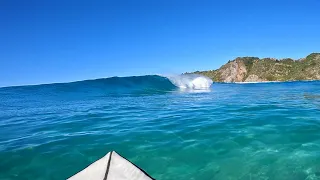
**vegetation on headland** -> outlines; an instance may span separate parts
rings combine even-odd
[[[294,60],[290,58],[280,59],[270,58],[246,57],[239,57],[227,63],[216,70],[202,71],[197,71],[192,73],[204,75],[210,78],[216,82],[251,82],[274,81],[285,81],[308,80],[320,80],[320,53],[312,53],[305,58]]]

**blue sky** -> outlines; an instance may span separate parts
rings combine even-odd
[[[217,0],[192,0],[117,0],[85,1],[77,0],[73,1],[13,0],[8,1],[0,0],[0,86],[62,82],[114,76],[123,76],[153,74],[169,74],[203,70],[216,69],[229,60],[239,56],[251,56],[283,58],[287,57],[298,58],[303,57],[312,52],[319,52],[320,42],[320,17],[320,0]]]

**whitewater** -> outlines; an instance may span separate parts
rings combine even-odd
[[[191,89],[198,90],[209,89],[213,82],[210,78],[201,75],[193,74],[183,74],[185,75],[167,76],[163,76],[166,77],[176,86],[183,89]]]

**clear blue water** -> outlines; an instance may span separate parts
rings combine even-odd
[[[245,84],[213,84],[209,92],[181,91],[165,78],[157,76],[145,76],[143,77],[115,78],[60,84],[0,88],[0,179],[46,179],[64,179],[69,177],[101,157],[109,151],[114,150],[142,168],[156,179],[171,180],[183,179],[202,180],[212,179],[217,180],[307,180],[320,179],[320,82],[300,82]]]

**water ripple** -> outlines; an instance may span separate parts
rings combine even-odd
[[[144,169],[155,178],[167,180],[173,179],[216,180],[235,179],[239,180],[258,179],[289,180],[320,179],[320,99],[320,82],[304,82],[261,84],[214,84],[210,92],[167,91],[159,93],[154,91],[146,93],[121,95],[121,93],[110,95],[103,91],[102,84],[95,84],[93,90],[87,87],[81,92],[73,91],[71,86],[66,89],[61,85],[55,88],[50,86],[40,87],[0,89],[0,179],[65,179],[99,158],[109,151],[115,150]]]

